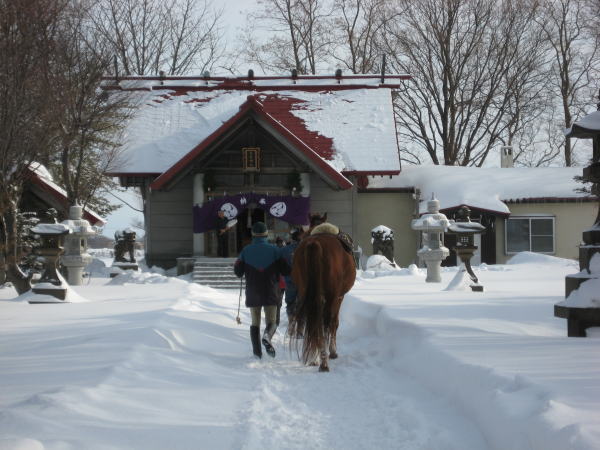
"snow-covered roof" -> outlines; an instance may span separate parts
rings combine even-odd
[[[68,211],[67,198],[67,192],[55,182],[51,174],[45,166],[40,163],[35,162],[29,165],[29,169],[31,174],[30,181],[36,184],[64,204]],[[91,223],[97,225],[102,225],[106,222],[98,213],[88,208],[84,208],[83,213],[83,217]]]
[[[36,234],[58,234],[56,235],[66,234],[70,233],[71,229],[66,225],[62,223],[41,223],[32,228],[31,227],[31,231]]]
[[[575,192],[583,186],[573,178],[581,174],[581,167],[529,168],[488,168],[445,166],[405,166],[399,176],[369,177],[368,189],[407,188],[419,188],[421,195],[420,212],[426,212],[428,199],[434,195],[439,201],[442,210],[458,207],[462,205],[503,214],[511,214],[506,202],[528,199],[560,199],[586,197],[585,193]]]
[[[290,78],[270,78],[240,85],[212,82],[208,86],[202,79],[190,80],[169,79],[162,85],[155,79],[128,79],[120,83],[120,88],[136,90],[140,105],[127,129],[121,164],[112,174],[162,174],[184,161],[189,162],[190,155],[216,134],[223,133],[242,112],[251,110],[272,125],[293,145],[312,158],[317,158],[338,173],[399,173],[400,167],[391,94],[391,89],[397,85],[380,85],[378,77],[363,77],[354,81],[345,79],[341,85],[330,78],[314,77],[300,80],[293,84]]]

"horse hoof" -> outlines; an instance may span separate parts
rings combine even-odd
[[[320,366],[319,368],[319,372],[329,372],[329,367],[327,366]]]
[[[334,352],[329,354],[329,359],[334,359],[338,358],[338,354]]]

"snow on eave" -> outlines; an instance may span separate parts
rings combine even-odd
[[[56,197],[67,203],[68,198],[67,193],[63,188],[54,182],[50,173],[41,163],[34,162],[30,164],[29,169],[34,180],[42,185]],[[83,217],[93,223],[91,225],[104,225],[106,222],[100,215],[91,209],[86,207],[83,212],[86,217]],[[68,207],[67,212],[68,214]]]
[[[400,175],[390,178],[369,177],[369,189],[398,189],[415,188],[419,190],[421,199],[420,212],[426,212],[426,202],[433,194],[440,202],[441,210],[453,209],[464,205],[484,211],[506,215],[511,214],[507,203],[539,203],[543,201],[550,202],[553,198],[556,202],[567,201],[590,201],[588,194],[576,192],[581,186],[573,178],[581,173],[581,168],[574,167],[544,168],[487,168],[448,166],[404,166]]]

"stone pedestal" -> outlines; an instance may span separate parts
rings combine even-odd
[[[113,278],[123,273],[128,270],[137,271],[140,269],[137,263],[121,262],[113,262],[109,274],[110,278]]]
[[[446,247],[442,247],[439,249],[420,249],[417,253],[419,257],[426,265],[427,269],[427,273],[425,281],[431,283],[439,283],[442,281],[441,276],[441,262],[449,255],[449,251]]]
[[[600,308],[584,308],[572,307],[556,304],[554,307],[554,316],[567,319],[567,331],[568,337],[586,337],[586,329],[592,327],[600,327]]]

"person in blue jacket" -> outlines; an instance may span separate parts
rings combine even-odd
[[[291,270],[290,266],[281,256],[280,249],[267,242],[267,228],[263,222],[256,222],[252,228],[252,243],[246,246],[240,254],[234,266],[234,272],[239,277],[246,276],[246,306],[250,308],[251,316],[250,336],[254,355],[259,358],[263,357],[260,338],[261,311],[264,307],[266,325],[262,338],[262,342],[268,355],[274,358],[276,353],[271,341],[277,327],[276,323],[277,309],[279,301],[279,280],[281,275],[289,275]]]

